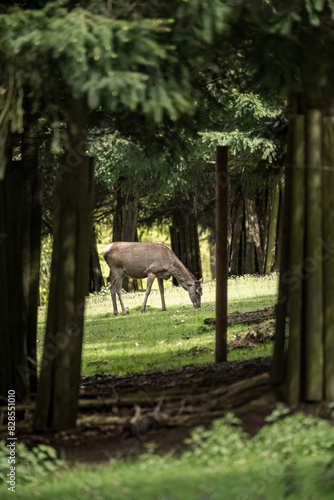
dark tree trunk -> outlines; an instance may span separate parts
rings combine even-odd
[[[30,400],[29,380],[27,361],[27,353],[26,316],[24,303],[22,254],[24,250],[22,246],[22,211],[21,198],[23,179],[19,162],[13,163],[11,159],[11,148],[7,146],[7,165],[5,179],[0,182],[0,273],[1,277],[0,298],[0,335],[1,339],[0,360],[0,397],[3,402],[7,400],[8,390],[15,390],[16,403],[24,403]]]
[[[176,207],[172,216],[172,226],[170,227],[171,243],[172,249],[176,255],[197,279],[202,278],[202,273],[200,253],[198,233],[197,224],[197,220],[190,199],[180,204]],[[177,282],[173,277],[173,284],[178,286]]]
[[[216,279],[216,245],[212,243],[212,239],[210,237],[208,243],[209,243],[210,261],[210,265],[211,277],[212,279]]]
[[[230,262],[230,275],[235,276],[240,275],[242,271],[241,264],[242,242],[242,235],[244,219],[244,202],[242,198],[237,202],[237,206],[234,211],[232,223],[233,230],[232,235],[231,249]]]
[[[276,250],[277,232],[278,223],[279,207],[280,180],[280,179],[277,175],[273,185],[270,207],[270,218],[269,222],[267,243],[266,252],[266,259],[265,274],[270,274],[273,268],[275,261]]]
[[[113,219],[113,241],[123,241],[132,242],[136,241],[137,237],[138,206],[138,196],[134,195],[125,195],[118,191],[117,195],[116,210]]]
[[[137,229],[138,215],[138,203],[139,199],[138,195],[132,194],[122,194],[120,190],[118,190],[117,195],[116,208],[113,220],[113,242],[120,241],[131,242],[138,241]],[[129,291],[131,289],[138,290],[140,280],[134,280],[125,276],[123,280],[122,287],[125,291]]]
[[[99,292],[103,286],[105,286],[104,280],[102,274],[100,263],[99,256],[97,249],[95,229],[94,226],[91,233],[90,246],[90,262],[89,266],[90,270],[89,287],[89,292],[91,293],[95,292]]]
[[[91,223],[91,213],[93,182],[93,162],[85,156],[86,148],[86,111],[83,102],[69,98],[67,112],[68,145],[61,165],[57,173],[59,183],[55,211],[54,236],[50,291],[46,330],[34,426],[36,430],[61,430],[75,427],[78,404],[78,398],[80,378],[85,298],[88,287],[89,254]]]
[[[246,197],[245,202],[245,243],[246,243],[245,253],[244,274],[253,274],[256,272],[255,259],[254,223],[254,207],[252,201]]]
[[[37,367],[36,350],[37,328],[37,317],[39,298],[39,286],[41,243],[41,224],[42,202],[42,182],[38,172],[38,149],[39,145],[37,117],[27,113],[25,121],[25,127],[22,139],[22,159],[21,164],[22,174],[24,178],[23,182],[22,203],[23,210],[22,215],[22,236],[23,284],[26,319],[27,335],[27,355],[31,392],[36,393],[37,389]]]

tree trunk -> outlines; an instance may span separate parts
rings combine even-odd
[[[288,166],[291,179],[291,206],[294,208],[290,215],[290,227],[288,248],[290,263],[290,275],[285,278],[294,282],[289,291],[290,301],[289,314],[290,318],[289,331],[289,350],[287,360],[287,373],[286,378],[288,401],[290,405],[297,405],[300,398],[301,385],[302,359],[301,352],[303,324],[302,318],[303,282],[302,267],[305,231],[304,232],[305,218],[305,185],[304,181],[305,173],[305,122],[304,117],[300,115],[296,118],[292,127],[292,135],[290,144],[291,148],[291,165]]]
[[[80,378],[85,298],[88,286],[89,253],[91,222],[91,213],[93,182],[93,162],[85,156],[86,148],[86,110],[83,102],[70,98],[67,107],[67,119],[68,143],[62,163],[57,173],[59,181],[55,211],[54,236],[50,290],[46,330],[34,426],[36,430],[61,430],[75,427],[78,404],[78,398]]]
[[[4,180],[0,181],[0,273],[1,277],[0,298],[0,335],[1,339],[0,360],[0,399],[7,402],[8,390],[15,390],[16,403],[27,403],[30,399],[29,380],[27,362],[27,354],[26,315],[24,305],[22,251],[22,210],[21,206],[22,172],[19,162],[12,162],[11,149],[8,145],[7,150],[7,166]]]
[[[243,226],[244,218],[244,202],[241,198],[237,203],[237,207],[234,214],[233,229],[231,246],[230,267],[230,275],[235,276],[240,275],[242,271],[241,267],[242,237]]]
[[[25,121],[25,127],[22,139],[22,156],[21,167],[24,178],[23,184],[22,203],[23,210],[22,215],[22,238],[23,281],[27,334],[27,357],[31,392],[36,393],[37,389],[37,366],[36,351],[37,329],[37,318],[39,299],[39,278],[40,272],[41,238],[42,194],[42,181],[38,172],[38,150],[39,146],[38,127],[38,122],[36,116],[27,114]]]
[[[274,184],[272,191],[270,220],[269,223],[268,236],[266,252],[266,259],[265,274],[270,274],[274,265],[275,261],[276,248],[277,232],[278,223],[279,203],[280,181],[280,177],[277,175],[275,179]]]
[[[175,254],[197,279],[202,278],[202,273],[200,253],[197,223],[196,217],[190,202],[186,203],[184,200],[180,206],[180,204],[176,207],[172,216],[172,226],[170,226],[171,243],[172,249]],[[177,281],[173,277],[173,283],[176,287],[178,285]]]
[[[122,194],[119,188],[117,195],[116,210],[113,219],[113,242],[120,241],[133,242],[138,240],[137,232],[138,212],[138,208],[139,196],[136,194]],[[137,280],[124,276],[122,286],[125,291],[129,291],[131,289],[138,290],[139,286],[138,282],[142,280]]]
[[[113,241],[125,241],[132,242],[136,241],[137,237],[138,206],[139,197],[136,195],[121,194],[120,189],[117,194],[116,210],[113,219]]]
[[[324,330],[325,334],[324,345],[324,398],[329,401],[334,401],[334,297],[334,254],[333,250],[334,236],[334,179],[333,170],[324,168],[323,175],[323,241],[332,245],[323,255],[323,275],[324,281],[323,285],[324,305]],[[334,117],[325,117],[323,121],[323,164],[326,166],[334,166],[334,147],[333,143],[334,131]]]
[[[89,292],[91,293],[95,292],[99,292],[103,286],[105,286],[104,280],[102,274],[99,257],[97,249],[95,229],[94,226],[91,232],[90,247],[90,262],[89,266],[90,270],[89,287]]]
[[[216,245],[214,244],[213,243],[211,238],[209,236],[208,240],[210,256],[210,265],[211,277],[212,279],[216,279]]]
[[[313,260],[318,243],[322,235],[322,171],[320,167],[322,163],[321,151],[322,147],[321,110],[312,110],[307,113],[306,144],[307,163],[306,176],[306,194],[307,198],[306,209],[306,252],[303,264],[304,270],[304,277],[305,322],[303,326],[305,330],[305,370],[303,394],[307,401],[318,401],[322,399],[323,389],[323,321],[322,271],[322,265]]]
[[[255,252],[254,229],[254,204],[249,198],[245,197],[245,234],[246,238],[245,245],[245,253],[244,274],[253,274],[256,272],[255,261]]]

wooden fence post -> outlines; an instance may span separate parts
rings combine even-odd
[[[225,146],[217,146],[216,155],[216,338],[215,361],[219,363],[227,360],[227,289],[228,267],[228,194],[228,174],[227,170],[228,158],[228,148]]]

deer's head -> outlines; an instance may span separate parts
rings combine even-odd
[[[201,280],[197,280],[192,284],[191,284],[188,290],[189,295],[192,302],[195,308],[199,308],[201,307],[201,303],[202,289],[203,278],[199,279]]]

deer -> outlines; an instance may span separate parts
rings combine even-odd
[[[163,281],[173,276],[184,289],[188,291],[190,299],[195,308],[200,308],[201,304],[202,288],[203,278],[197,280],[193,275],[177,257],[173,251],[163,244],[136,242],[115,242],[106,246],[102,252],[103,257],[110,268],[110,290],[114,315],[119,316],[117,305],[116,295],[117,293],[122,310],[123,316],[127,315],[122,296],[122,282],[124,275],[134,279],[138,279],[147,278],[147,286],[141,312],[145,313],[147,301],[150,294],[153,282],[157,277],[161,298],[162,310],[166,312],[166,307],[164,295],[164,286]]]

